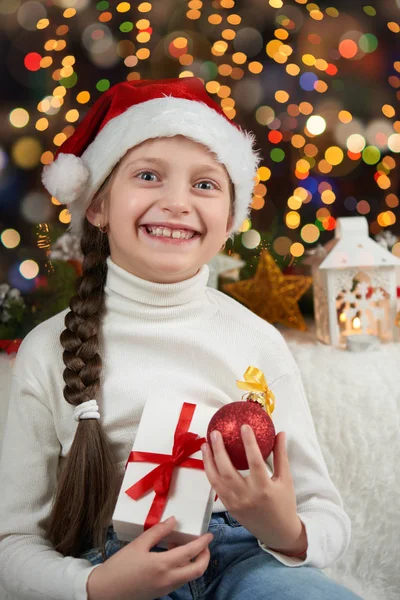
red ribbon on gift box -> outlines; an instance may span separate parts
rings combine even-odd
[[[203,461],[199,459],[188,458],[194,453],[198,451],[206,440],[204,437],[199,438],[197,434],[188,431],[196,408],[196,404],[184,403],[180,415],[174,436],[172,455],[157,453],[132,451],[125,467],[131,462],[143,462],[160,463],[153,470],[125,491],[132,499],[137,500],[146,494],[152,488],[156,494],[144,525],[144,531],[160,522],[166,503],[172,479],[173,472],[176,467],[186,467],[198,469],[204,469]]]

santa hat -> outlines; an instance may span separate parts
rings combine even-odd
[[[127,81],[115,85],[101,95],[72,134],[57,151],[54,161],[43,169],[42,180],[47,190],[63,204],[67,204],[71,217],[70,232],[81,235],[86,212],[94,195],[119,161],[129,149],[149,139],[182,135],[204,145],[216,155],[217,160],[225,166],[234,186],[234,221],[230,231],[231,237],[239,229],[249,213],[255,177],[260,160],[258,152],[253,149],[255,134],[243,130],[229,119],[218,104],[209,96],[200,80],[194,77],[170,79]]]

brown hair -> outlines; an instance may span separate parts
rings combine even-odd
[[[121,480],[116,468],[110,442],[103,430],[100,419],[81,419],[78,424],[74,439],[61,473],[46,531],[46,536],[55,549],[66,556],[79,557],[84,551],[93,547],[100,547],[105,561],[105,547],[107,528],[111,520],[118,495]],[[69,305],[70,310],[65,317],[65,329],[60,336],[65,367],[63,374],[65,385],[63,392],[65,400],[74,407],[90,399],[98,399],[102,364],[99,335],[105,308],[104,286],[107,274],[106,258],[110,255],[108,236],[102,233],[85,218],[81,243],[81,251],[83,255],[82,275],[77,280],[77,294],[71,298]],[[108,202],[109,193],[117,168],[115,167],[91,202],[94,209]],[[233,211],[234,197],[233,186],[230,180],[230,217]]]
[[[90,547],[101,547],[104,554],[107,527],[111,519],[118,491],[118,478],[110,443],[98,419],[81,419],[78,423],[73,443],[63,466],[47,528],[46,535],[56,550],[63,554],[78,557]],[[63,374],[65,385],[63,392],[67,402],[74,406],[99,396],[102,361],[99,351],[99,335],[105,306],[104,289],[107,272],[106,258],[110,255],[108,237],[84,219],[81,243],[81,251],[83,255],[82,274],[77,280],[77,294],[71,298],[69,305],[70,311],[65,318],[66,329],[60,335],[65,367]],[[113,175],[109,175],[92,202],[95,205],[106,199]]]

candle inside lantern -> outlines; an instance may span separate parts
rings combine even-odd
[[[374,335],[364,334],[351,334],[346,337],[347,350],[354,352],[369,351],[375,349],[379,346],[380,341],[378,336]]]
[[[355,316],[352,320],[350,326],[351,328],[349,332],[346,336],[346,349],[353,352],[368,351],[374,349],[379,346],[380,340],[378,336],[369,334],[366,333],[366,323],[359,316]]]

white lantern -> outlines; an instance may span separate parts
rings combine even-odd
[[[397,337],[395,324],[396,314],[396,267],[400,267],[400,259],[369,237],[368,224],[366,217],[347,217],[338,219],[333,242],[329,243],[330,251],[319,259],[309,261],[312,267],[314,290],[314,304],[316,324],[316,332],[318,339],[324,343],[342,347],[348,346],[349,339],[373,337],[384,342],[392,341]]]

